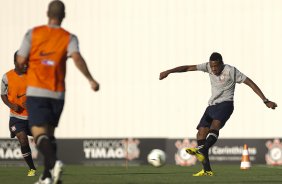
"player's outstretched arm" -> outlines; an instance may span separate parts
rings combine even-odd
[[[168,70],[164,71],[160,73],[159,80],[161,80],[165,78],[171,73],[177,73],[191,71],[196,71],[197,69],[196,65],[184,65],[186,66],[181,66]]]
[[[252,88],[255,93],[260,97],[268,108],[275,109],[277,106],[278,105],[274,102],[270,101],[265,97],[263,93],[260,89],[252,80],[247,77],[245,81],[243,82],[247,85],[251,88]]]
[[[89,70],[88,69],[87,65],[85,61],[79,52],[73,52],[71,56],[74,61],[74,62],[76,66],[83,74],[88,80],[92,89],[95,91],[98,91],[99,89],[99,84],[92,76]]]

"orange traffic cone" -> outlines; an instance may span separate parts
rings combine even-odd
[[[247,144],[244,144],[244,146],[242,154],[241,164],[240,169],[245,170],[249,169],[251,166],[249,155],[248,148]]]

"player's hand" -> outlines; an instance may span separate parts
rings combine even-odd
[[[10,107],[12,110],[18,113],[21,113],[19,112],[23,111],[23,108],[20,106],[16,104],[12,104]]]
[[[277,104],[274,102],[270,101],[264,104],[269,108],[274,109],[277,107]]]
[[[169,72],[165,71],[163,72],[161,72],[159,78],[159,80],[161,80],[165,78],[169,75]]]
[[[92,90],[97,91],[98,91],[100,86],[99,83],[94,80],[91,80],[90,83]]]

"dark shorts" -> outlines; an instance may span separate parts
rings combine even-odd
[[[64,100],[60,100],[56,99],[39,97],[32,97],[28,96],[26,104],[27,104],[27,108],[29,115],[29,126],[41,126],[45,124],[48,124],[57,127],[64,105]]]
[[[30,132],[28,120],[24,120],[13,117],[10,117],[9,124],[10,133],[10,137],[13,138],[15,137],[17,133],[24,131],[26,134],[27,135],[32,136],[31,132]]]
[[[201,119],[199,125],[198,123],[197,129],[199,129],[201,127],[210,127],[213,120],[219,120],[221,123],[221,129],[225,124],[226,122],[230,117],[233,112],[234,108],[233,101],[227,101],[214,105],[208,106],[205,111]]]

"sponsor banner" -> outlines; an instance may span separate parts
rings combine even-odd
[[[261,140],[257,139],[250,140],[232,139],[224,139],[224,142],[223,140],[219,140],[217,145],[216,143],[209,151],[210,158],[209,156],[209,158],[211,162],[232,163],[239,163],[241,162],[243,149],[244,144],[248,144],[248,150],[250,161],[253,163],[261,164],[265,163],[263,156],[266,151],[267,153],[267,148],[263,145]]]
[[[244,144],[248,144],[248,150],[250,161],[254,164],[264,164],[266,163],[270,165],[282,165],[282,144],[279,139],[232,139],[219,139],[214,146],[210,148],[209,153],[209,158],[211,163],[224,164],[240,164],[242,157],[243,148]],[[167,147],[166,152],[168,155],[167,163],[172,164],[183,166],[188,166],[195,165],[197,161],[195,157],[185,153],[185,148],[190,147],[197,147],[197,142],[193,139],[169,139],[167,142]]]
[[[119,139],[61,139],[57,140],[58,144],[58,155],[64,162],[74,164],[79,164],[102,165],[121,165],[125,164],[134,165],[147,164],[147,155],[151,150],[156,148],[160,149],[165,150],[166,146],[166,139],[140,139],[134,138],[124,139]]]
[[[22,156],[20,146],[18,140],[10,139],[12,140],[0,140],[0,159],[6,159],[15,160],[22,159]]]
[[[58,157],[67,164],[107,165],[136,165],[147,164],[147,156],[152,149],[160,149],[166,152],[167,164],[186,166],[191,166],[197,163],[195,156],[192,156],[186,153],[185,148],[190,147],[196,147],[197,143],[195,139],[168,139],[162,138],[156,139],[128,138],[118,138],[116,139],[58,139]],[[250,161],[254,164],[282,165],[282,144],[279,139],[219,139],[215,145],[209,150],[210,160],[212,163],[235,164],[240,164],[243,150],[243,145],[247,143]],[[17,139],[0,139],[0,164],[15,163],[24,163],[19,143]],[[36,161],[36,163],[42,164],[42,156],[38,152],[32,139],[30,139],[30,143],[33,157]]]
[[[21,151],[21,149],[19,141],[16,139],[0,139],[0,158],[1,164],[13,163],[17,164],[22,162],[24,160]],[[39,156],[33,138],[29,137],[29,143],[31,150],[32,154],[32,158],[35,160],[37,160]],[[6,161],[8,162],[5,162]]]

